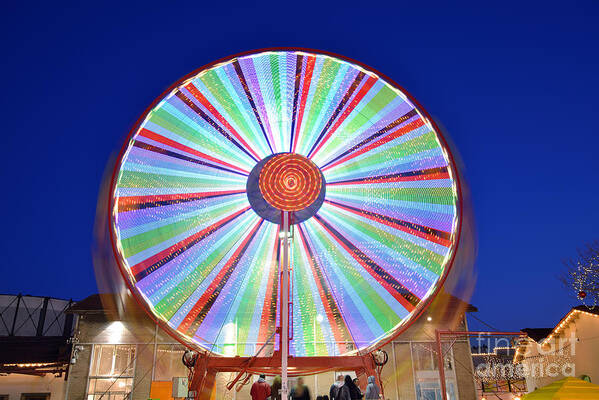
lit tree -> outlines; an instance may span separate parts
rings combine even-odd
[[[588,306],[593,307],[599,304],[599,242],[595,241],[582,248],[577,250],[578,255],[574,258],[564,261],[565,271],[561,274],[560,279],[567,290],[572,291],[572,295]]]

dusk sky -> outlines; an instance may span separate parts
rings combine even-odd
[[[483,2],[448,4],[390,2],[386,3],[310,2],[174,2],[104,3],[19,2],[6,1],[0,18],[3,134],[1,165],[4,219],[0,246],[3,256],[0,292],[80,299],[96,292],[91,252],[96,204],[103,173],[108,161],[145,108],[174,81],[205,64],[234,53],[273,46],[314,48],[334,52],[357,60],[383,72],[409,91],[446,130],[459,153],[470,190],[477,231],[478,255],[475,266],[479,275],[471,302],[480,310],[476,315],[501,330],[554,326],[575,302],[557,279],[564,259],[575,256],[576,248],[599,238],[599,122],[599,2],[504,2],[491,6]]]

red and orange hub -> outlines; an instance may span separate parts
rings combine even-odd
[[[299,211],[309,206],[316,201],[320,193],[322,186],[322,176],[317,166],[307,158],[301,155],[293,153],[285,153],[276,155],[266,162],[259,175],[259,188],[262,195],[267,202],[273,207],[282,211]]]

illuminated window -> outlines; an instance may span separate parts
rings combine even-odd
[[[413,364],[415,375],[416,400],[442,400],[438,368],[438,357],[436,343],[432,342],[412,343],[412,350]],[[447,343],[442,343],[446,381],[446,387],[447,395],[449,400],[457,400],[457,395],[456,390],[457,384],[455,376],[453,353],[451,346]]]
[[[104,400],[125,400],[129,398],[133,383],[135,363],[135,345],[94,345],[87,392],[87,400],[97,400],[101,398]]]
[[[154,376],[154,381],[171,381],[173,377],[188,377],[188,371],[182,362],[182,357],[186,348],[182,345],[170,344],[157,346]]]

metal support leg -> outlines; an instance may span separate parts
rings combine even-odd
[[[282,380],[281,395],[281,399],[287,400],[289,391],[288,384],[288,356],[289,314],[289,278],[288,274],[289,270],[289,212],[283,211],[283,223],[282,256],[281,265],[282,281],[281,304],[281,374]]]
[[[199,399],[201,389],[204,383],[205,378],[206,374],[206,368],[208,357],[206,356],[198,355],[195,365],[191,371],[188,386],[190,392],[193,393],[193,398]]]
[[[442,400],[447,400],[446,382],[445,377],[444,364],[444,360],[441,339],[441,334],[439,330],[436,330],[436,340],[437,356],[439,372],[440,384],[441,390]]]
[[[198,398],[200,400],[211,400],[212,396],[215,389],[217,370],[209,368],[207,371],[201,386]]]

